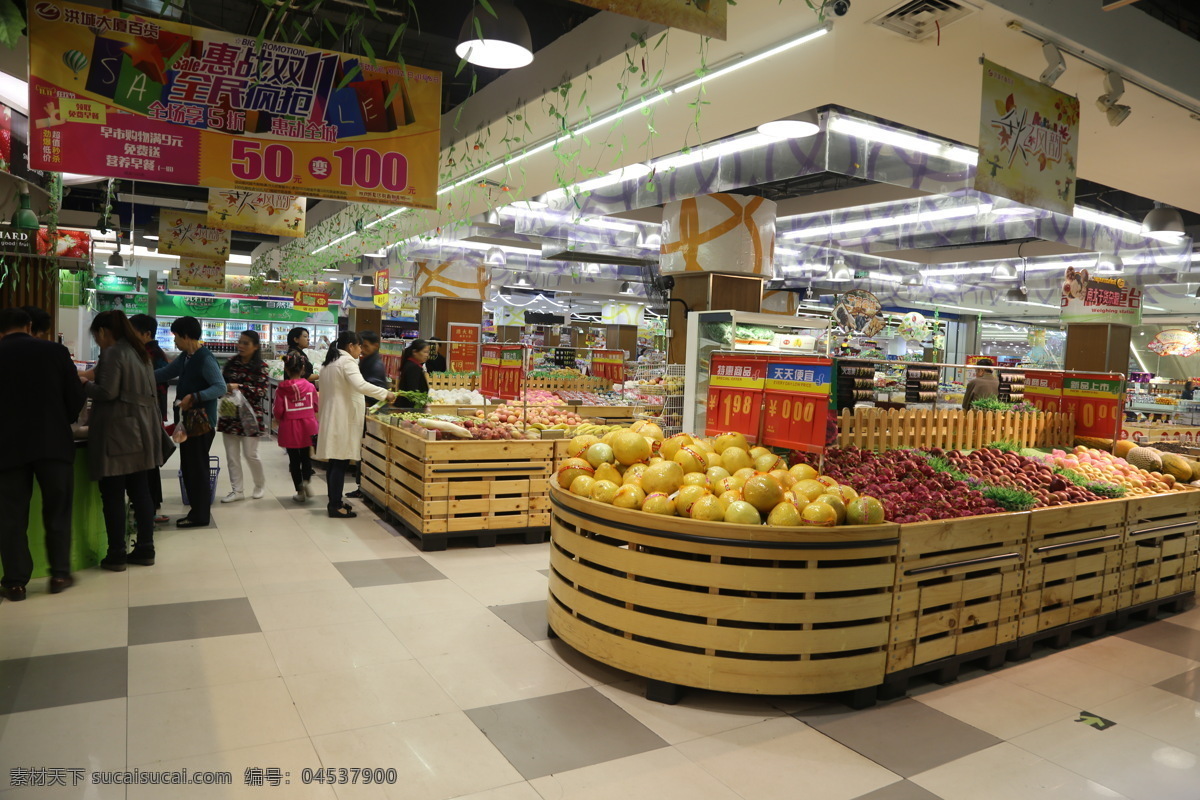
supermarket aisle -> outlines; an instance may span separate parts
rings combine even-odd
[[[597,666],[545,638],[546,546],[515,545],[424,554],[368,512],[351,522],[329,520],[320,503],[293,505],[283,456],[272,449],[267,457],[271,495],[215,509],[212,529],[161,533],[158,566],[117,573],[86,571],[68,593],[50,597],[36,580],[25,603],[0,605],[0,798],[369,798],[509,800],[672,800],[852,800],[1111,798],[1196,800],[1200,791],[1200,610],[1042,657],[945,687],[919,686],[912,697],[856,713],[830,702],[691,693],[675,708],[646,702],[638,679]],[[13,768],[148,769],[229,770],[234,786],[13,788]],[[395,768],[394,787],[303,785],[303,769]],[[1117,725],[1101,731],[1078,720],[1084,712]]]

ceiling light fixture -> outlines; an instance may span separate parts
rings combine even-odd
[[[907,287],[919,287],[923,285],[924,280],[920,274],[916,273],[912,273],[905,276],[901,281],[901,285]]]
[[[828,280],[835,282],[846,282],[852,280],[854,276],[853,272],[845,263],[844,259],[838,258],[834,263],[834,265],[828,276]]]
[[[506,0],[491,0],[489,10],[486,3],[475,4],[460,30],[458,44],[454,50],[457,55],[475,66],[494,69],[513,69],[526,66],[533,61],[532,40],[528,24],[522,13]]]
[[[1048,66],[1039,77],[1039,81],[1045,85],[1052,87],[1057,80],[1066,70],[1066,63],[1060,50],[1052,42],[1044,42],[1042,50]]]
[[[148,234],[144,234],[142,237],[143,239],[151,241],[158,241],[160,237],[157,235]]]
[[[1018,276],[1016,267],[1009,263],[1006,262],[997,264],[992,270],[991,278],[997,280],[1016,280]]]
[[[880,218],[866,218],[833,225],[790,231],[780,234],[780,238],[797,239],[825,238],[838,234],[872,230],[879,228],[898,227],[913,224],[961,218],[985,214],[991,211],[991,205],[986,203],[927,210]]]
[[[1142,232],[1149,236],[1154,236],[1158,238],[1166,238],[1170,241],[1180,241],[1186,234],[1183,218],[1178,210],[1156,202],[1154,208],[1146,216],[1141,228]]]
[[[686,93],[701,85],[714,81],[734,72],[788,51],[828,34],[832,27],[826,24],[749,57],[740,58],[726,66],[712,69],[701,77],[682,83],[671,88],[660,88],[645,94],[642,99],[602,115],[579,127],[561,134],[523,152],[510,154],[501,162],[469,175],[438,189],[438,195],[444,195],[485,175],[511,167],[559,144],[638,113],[677,94]]]
[[[1100,274],[1118,274],[1124,272],[1124,265],[1121,259],[1114,254],[1102,254],[1099,258],[1096,264],[1096,271]]]
[[[278,270],[272,268],[267,271],[264,277],[264,283],[268,283],[275,284],[280,283],[280,278]]]
[[[920,137],[920,136],[848,117],[834,115],[828,125],[829,129],[864,141],[874,141],[897,148],[911,150],[969,165],[978,164],[978,152],[966,147]]]
[[[991,310],[971,307],[965,307],[940,303],[936,303],[924,301],[914,301],[910,300],[905,302],[923,306],[928,306],[937,309],[952,309],[970,312],[977,314],[990,314],[995,313]]]
[[[109,257],[107,261],[107,266],[110,268],[119,268],[124,266],[124,261],[119,251],[114,251]]]
[[[1097,98],[1096,104],[1099,109],[1106,113],[1110,126],[1116,127],[1122,124],[1129,116],[1132,110],[1130,106],[1118,104],[1125,91],[1124,79],[1116,71],[1109,71],[1105,73],[1104,82],[1106,93]]]
[[[785,140],[807,138],[817,134],[820,130],[819,120],[815,111],[807,111],[788,118],[763,123],[757,126],[758,132],[773,139]]]
[[[492,266],[506,266],[507,262],[507,257],[504,251],[497,247],[491,247],[486,251],[485,258],[485,264]]]
[[[629,281],[623,281],[619,287],[619,294],[624,295],[631,295],[635,294],[635,293]]]

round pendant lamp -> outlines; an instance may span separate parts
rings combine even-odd
[[[505,0],[491,0],[490,4],[495,13],[495,17],[479,4],[475,5],[460,30],[459,42],[455,49],[456,54],[475,66],[494,69],[513,69],[525,66],[533,61],[532,39],[528,25],[522,13],[514,6]]]

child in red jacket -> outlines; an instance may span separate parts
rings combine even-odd
[[[284,358],[284,371],[287,379],[279,385],[275,395],[274,416],[279,423],[278,443],[288,451],[290,471],[296,491],[293,500],[299,503],[307,502],[309,493],[309,483],[313,474],[310,452],[313,437],[318,433],[317,414],[320,396],[313,384],[303,377],[306,365],[300,352],[292,351]]]

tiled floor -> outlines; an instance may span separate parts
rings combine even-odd
[[[268,451],[269,497],[215,508],[213,529],[160,532],[157,566],[120,573],[83,572],[72,590],[53,597],[35,580],[28,601],[0,606],[0,798],[370,798],[508,800],[982,800],[1072,799],[1200,800],[1200,609],[988,673],[974,672],[954,685],[915,685],[909,697],[855,713],[826,699],[766,698],[691,692],[675,707],[646,701],[643,680],[592,662],[546,634],[545,607],[548,545],[507,544],[484,550],[465,545],[426,555],[367,510],[352,521],[328,520],[320,503],[300,507],[290,501],[283,454]],[[234,786],[21,788],[13,785],[13,768],[230,770]],[[395,768],[396,785],[303,785],[303,769]],[[246,768],[278,769],[282,786],[246,786]],[[1084,710],[1117,723],[1103,732],[1077,721]]]

